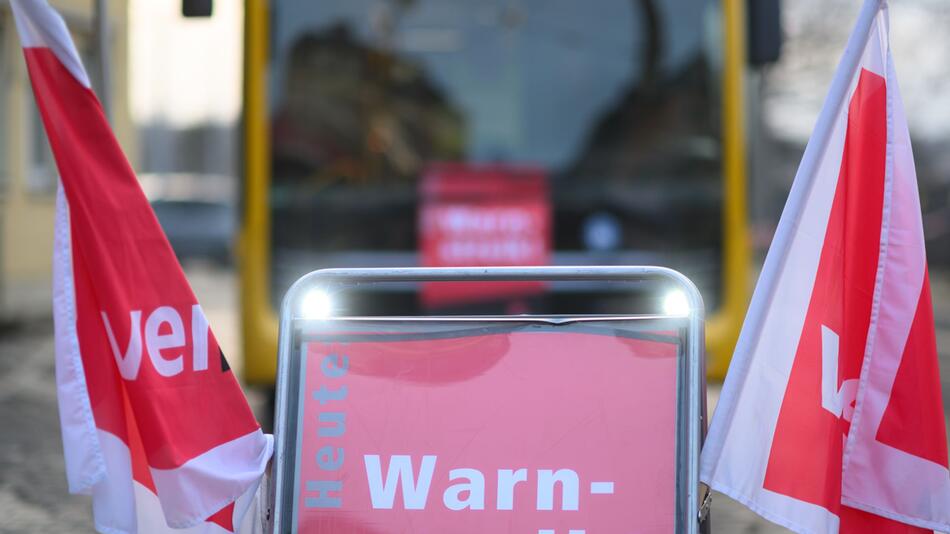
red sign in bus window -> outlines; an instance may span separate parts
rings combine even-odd
[[[599,321],[591,324],[551,325],[515,323],[427,332],[319,333],[303,343],[297,436],[294,527],[301,533],[439,533],[472,532],[551,534],[668,533],[674,529],[675,473],[676,380],[679,340],[667,330],[624,329],[620,324]]]
[[[538,168],[495,165],[483,166],[444,163],[431,166],[420,183],[422,200],[419,222],[421,264],[430,267],[546,265],[549,261],[551,244],[551,211],[545,174]],[[423,303],[430,308],[527,295],[544,290],[543,282],[462,282],[458,283],[429,283],[424,285],[421,295]]]

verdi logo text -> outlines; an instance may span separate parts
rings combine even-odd
[[[159,306],[145,315],[142,310],[132,310],[129,315],[128,339],[119,339],[118,333],[122,329],[113,322],[105,311],[100,312],[110,346],[122,377],[127,380],[135,380],[139,375],[142,364],[144,351],[156,372],[163,377],[171,377],[181,374],[185,369],[185,360],[188,346],[185,333],[190,332],[191,371],[203,371],[208,369],[208,355],[209,327],[206,317],[198,304],[191,306],[190,321],[187,325],[176,308],[169,306]]]

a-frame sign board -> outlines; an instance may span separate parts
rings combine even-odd
[[[656,267],[529,267],[523,268],[407,269],[343,269],[316,271],[300,279],[289,291],[282,308],[276,417],[277,445],[270,491],[274,532],[341,533],[464,533],[599,534],[641,532],[700,532],[698,462],[705,426],[702,301],[694,286],[678,272]],[[689,310],[677,315],[430,317],[378,317],[312,316],[312,299],[344,299],[348,290],[367,284],[448,281],[660,281],[685,295]]]

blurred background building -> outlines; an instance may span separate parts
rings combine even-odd
[[[50,314],[52,233],[57,173],[41,119],[33,97],[9,5],[0,1],[0,322],[16,320],[48,319]],[[136,129],[129,111],[127,6],[125,2],[109,2],[110,52],[109,64],[112,71],[112,122],[121,144],[134,163],[138,151]],[[96,37],[93,4],[88,0],[68,0],[55,3],[66,20],[96,89],[101,83],[98,74],[101,64]]]
[[[753,180],[750,208],[757,228],[757,248],[762,249],[767,246],[802,153],[862,2],[847,0],[796,0],[783,2],[783,30],[785,38],[782,60],[749,81],[763,97],[762,116],[753,119],[754,138],[761,142],[750,154],[750,167]],[[950,35],[937,29],[950,25],[950,4],[939,0],[907,0],[890,4],[891,46],[911,133],[917,169],[929,259],[932,267],[944,267],[950,260],[950,140],[950,72],[947,68],[950,51]]]
[[[176,244],[183,254],[208,254],[228,263],[235,227],[234,211],[238,161],[236,149],[241,93],[241,43],[242,3],[221,1],[210,18],[183,19],[180,1],[110,0],[103,2],[107,9],[108,82],[111,90],[103,93],[95,0],[52,0],[69,27],[97,93],[107,100],[109,115],[118,139]],[[0,0],[0,322],[49,318],[52,232],[57,172],[29,83],[9,3]]]

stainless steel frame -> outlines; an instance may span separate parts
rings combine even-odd
[[[705,494],[701,494],[699,475],[700,452],[706,431],[704,305],[698,289],[687,277],[670,268],[651,266],[608,266],[558,267],[408,268],[325,269],[311,272],[297,280],[286,293],[281,305],[278,353],[277,393],[275,412],[275,435],[276,443],[268,492],[271,532],[289,532],[287,511],[276,505],[285,501],[286,464],[295,460],[288,453],[287,421],[291,399],[288,395],[294,332],[295,308],[307,290],[321,288],[331,293],[338,293],[362,284],[402,282],[469,281],[607,281],[631,283],[664,280],[681,289],[687,297],[689,310],[685,357],[680,362],[677,374],[677,463],[675,532],[679,533],[696,534],[700,533],[700,508]],[[519,320],[547,320],[537,316],[518,316]]]

